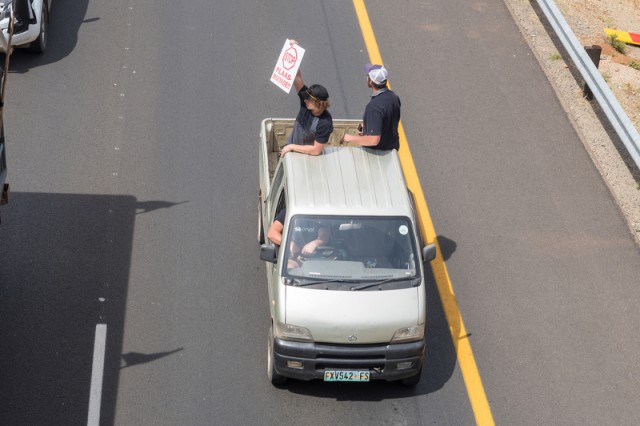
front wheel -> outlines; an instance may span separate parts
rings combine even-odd
[[[420,381],[421,380],[422,366],[417,373],[413,376],[403,379],[402,380],[402,384],[406,386],[413,386],[417,385]]]
[[[269,381],[274,385],[280,385],[285,384],[286,378],[277,373],[275,366],[275,362],[273,350],[273,340],[274,342],[273,333],[273,329],[274,328],[270,327],[268,335],[268,341],[267,364],[267,373]]]
[[[40,21],[40,33],[37,39],[32,42],[29,46],[29,51],[36,53],[43,53],[46,49],[47,45],[48,33],[48,9],[47,2],[43,0]]]

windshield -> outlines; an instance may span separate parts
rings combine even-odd
[[[291,219],[287,235],[287,242],[282,246],[288,248],[284,255],[284,276],[290,278],[289,283],[293,285],[327,287],[322,284],[337,284],[352,290],[365,289],[386,289],[403,288],[419,285],[420,270],[417,262],[420,258],[416,251],[413,228],[410,220],[405,217],[322,217],[297,215]]]

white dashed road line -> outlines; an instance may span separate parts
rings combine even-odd
[[[95,333],[93,359],[88,417],[87,426],[99,426],[103,377],[106,342],[107,324],[97,324]]]

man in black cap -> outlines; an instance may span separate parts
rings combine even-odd
[[[304,83],[299,69],[293,83],[300,99],[300,108],[295,122],[293,131],[290,135],[286,145],[282,148],[280,156],[284,156],[288,152],[292,151],[312,155],[318,155],[323,151],[324,145],[328,142],[333,129],[332,116],[327,110],[330,105],[328,92],[324,86],[317,84],[312,85],[308,88]],[[294,40],[290,40],[291,46],[298,43]]]
[[[367,64],[364,70],[367,75],[367,84],[373,91],[371,98],[365,109],[363,120],[359,135],[344,134],[343,142],[348,142],[373,149],[384,150],[399,149],[399,140],[398,127],[400,119],[401,102],[399,98],[393,91],[389,90],[387,85],[388,73],[385,67],[381,65]]]

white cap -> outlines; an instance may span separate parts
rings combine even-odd
[[[376,84],[383,84],[388,78],[388,72],[385,67],[381,65],[371,64],[365,64],[365,72],[372,81]]]

